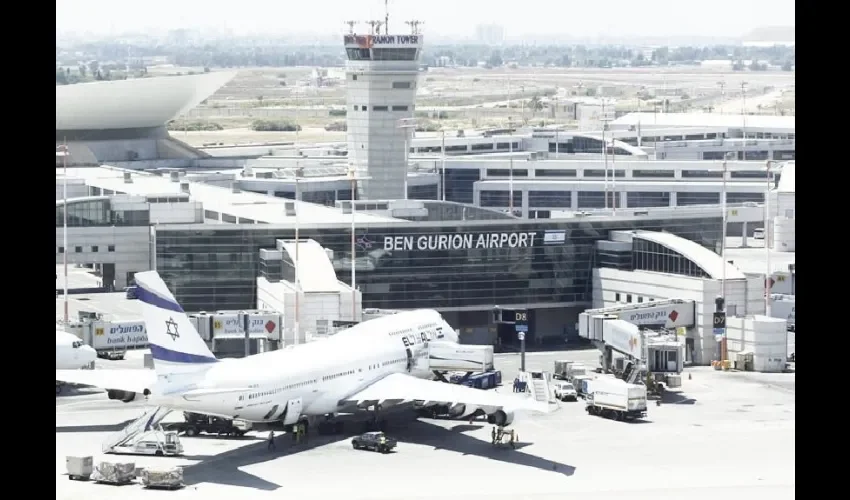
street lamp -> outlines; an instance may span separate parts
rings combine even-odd
[[[295,254],[294,258],[295,276],[295,286],[296,290],[295,295],[294,340],[293,341],[296,346],[298,342],[300,316],[300,295],[301,291],[299,269],[299,259],[300,237],[299,231],[300,227],[299,223],[300,201],[300,188],[299,183],[300,179],[303,174],[303,167],[298,167],[294,170],[295,180],[295,200],[294,204],[295,212]]]
[[[513,133],[512,120],[510,116],[508,117],[509,139],[509,198],[508,202],[510,215],[513,215]]]
[[[56,156],[61,156],[63,161],[63,251],[64,283],[63,287],[64,299],[64,320],[66,328],[69,323],[68,286],[68,262],[67,258],[68,248],[68,238],[67,229],[68,217],[67,194],[67,158],[69,154],[67,143],[63,141],[63,144],[57,148]]]
[[[765,293],[765,315],[770,317],[770,293],[772,285],[771,252],[772,246],[771,242],[772,238],[772,232],[770,229],[770,188],[771,180],[770,175],[772,165],[778,162],[772,160],[766,160],[766,167],[765,205],[764,241],[766,264]]]
[[[441,188],[441,199],[444,203],[446,201],[445,196],[445,191],[446,179],[445,174],[446,160],[445,129],[441,128],[442,135],[441,144],[441,180],[440,184]]]
[[[721,271],[721,296],[725,302],[726,286],[726,249],[727,227],[727,183],[727,174],[728,168],[727,161],[735,156],[733,152],[727,152],[722,163],[722,179],[721,198],[722,220],[721,251],[721,257],[723,264]]]
[[[403,118],[398,120],[397,128],[404,129],[405,138],[404,139],[404,164],[403,168],[404,174],[404,194],[403,199],[408,199],[408,180],[409,158],[409,143],[410,131],[416,127],[415,118]]]
[[[356,238],[355,233],[356,211],[355,207],[356,193],[356,169],[353,163],[349,163],[348,176],[351,182],[351,197],[350,201],[351,213],[351,263],[352,317],[351,321],[356,321]]]

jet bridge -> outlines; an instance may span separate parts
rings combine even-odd
[[[592,341],[602,353],[601,364],[604,372],[611,372],[630,383],[645,382],[650,390],[660,389],[660,384],[664,383],[669,387],[680,387],[684,358],[684,343],[682,337],[670,332],[674,329],[693,328],[695,317],[695,301],[674,299],[640,304],[632,304],[607,308],[588,310],[579,315],[579,335]]]

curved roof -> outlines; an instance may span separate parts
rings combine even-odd
[[[611,125],[616,127],[629,126],[636,126],[641,123],[644,128],[663,127],[707,127],[740,128],[746,123],[746,128],[780,129],[795,132],[795,116],[755,115],[747,115],[745,121],[742,114],[689,113],[668,113],[634,112],[622,116],[612,121]]]
[[[108,201],[111,197],[107,195],[101,195],[99,196],[90,196],[70,198],[67,199],[67,203],[70,205],[92,201]],[[65,205],[65,200],[59,198],[56,202],[56,207],[63,206]]]
[[[795,161],[791,161],[784,164],[781,171],[781,176],[776,190],[780,193],[795,193]]]
[[[339,291],[340,286],[333,266],[323,247],[313,239],[308,240],[301,240],[298,244],[293,240],[282,240],[279,244],[294,264],[296,247],[298,245],[298,278],[301,290],[308,293],[325,292],[335,292]]]
[[[692,241],[680,237],[671,233],[666,233],[650,231],[640,231],[635,234],[635,237],[656,243],[680,254],[698,266],[713,279],[721,279],[723,275],[723,267],[724,263],[721,256],[702,246]],[[738,268],[731,264],[726,263],[725,279],[745,279],[746,277]]]
[[[102,130],[159,127],[196,106],[235,76],[235,72],[214,72],[196,75],[159,77],[96,82],[56,86],[56,130]]]

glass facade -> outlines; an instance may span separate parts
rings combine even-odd
[[[705,271],[692,261],[679,253],[652,241],[635,238],[633,241],[632,264],[634,270],[640,270],[674,274],[703,278],[711,278]]]
[[[481,222],[464,225],[446,222],[443,226],[404,224],[362,227],[355,230],[357,285],[363,292],[363,308],[409,309],[414,308],[488,308],[498,304],[544,304],[587,303],[591,301],[594,242],[608,238],[609,231],[639,229],[669,232],[697,242],[709,248],[715,248],[721,233],[721,217],[695,217],[691,218],[612,220],[528,220]],[[259,249],[274,249],[276,239],[294,239],[294,229],[266,226],[187,226],[159,226],[156,231],[156,263],[158,271],[187,311],[208,311],[256,307],[256,276],[273,270],[262,268]],[[300,238],[312,238],[333,253],[332,261],[340,280],[349,283],[351,234],[347,226],[329,228],[302,228]]]
[[[68,200],[68,227],[124,226],[144,226],[150,224],[148,210],[112,210],[109,199],[85,199],[81,200]],[[56,210],[56,227],[63,227],[64,212],[65,206],[57,203]]]

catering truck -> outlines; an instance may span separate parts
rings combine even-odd
[[[591,415],[596,415],[621,421],[645,417],[647,409],[647,393],[645,385],[631,384],[616,378],[595,378],[588,386],[588,394],[586,400],[586,411]]]

